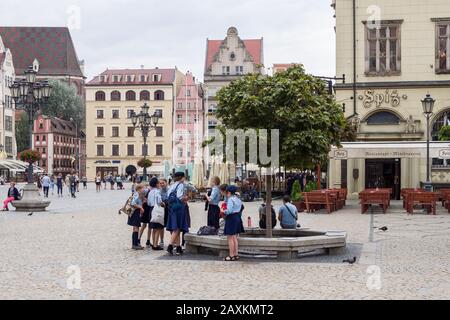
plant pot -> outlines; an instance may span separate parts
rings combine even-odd
[[[293,203],[297,209],[298,212],[301,213],[305,211],[306,210],[306,206],[304,201],[299,201],[297,202],[293,202]]]

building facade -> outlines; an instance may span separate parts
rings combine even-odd
[[[79,173],[81,177],[85,174],[85,170],[78,160],[77,156],[85,143],[80,132],[77,132],[76,124],[54,117],[50,117],[39,114],[34,122],[33,135],[33,148],[42,154],[42,158],[38,165],[47,173],[51,175],[63,174],[64,176],[75,171]]]
[[[130,175],[142,170],[137,167],[137,162],[147,153],[153,164],[148,173],[161,175],[164,170],[164,161],[172,161],[173,139],[173,114],[175,98],[183,82],[184,75],[176,69],[156,69],[142,69],[108,70],[97,76],[86,85],[86,154],[87,177],[92,180],[98,172],[102,175],[111,174],[119,174]],[[148,140],[148,150],[145,149],[141,132],[134,130],[130,117],[133,111],[139,114],[141,106],[146,103],[150,106],[149,114],[157,112],[162,116],[156,130],[150,132]]]
[[[335,10],[336,24],[336,74],[340,76],[345,73],[346,83],[338,83],[335,87],[337,101],[342,104],[346,116],[357,128],[357,138],[361,147],[359,152],[354,152],[355,144],[344,145],[344,149],[332,151],[331,155],[329,185],[348,188],[350,194],[354,194],[366,188],[381,187],[393,188],[395,198],[399,198],[400,189],[420,187],[426,180],[427,160],[423,153],[427,136],[427,126],[421,102],[428,93],[436,100],[433,116],[431,122],[432,140],[438,140],[439,130],[450,122],[450,2],[443,0],[432,0],[425,2],[418,0],[379,1],[363,0],[335,0],[332,4]],[[433,158],[432,180],[435,185],[450,183],[450,169],[444,156]],[[380,145],[383,141],[406,146],[406,149],[390,150],[387,144],[385,153]],[[421,146],[421,150],[408,149],[408,143],[415,147]]]
[[[14,110],[15,106],[11,94],[10,87],[15,79],[15,70],[11,51],[5,46],[0,35],[0,145],[0,151],[4,157],[11,159],[16,159],[17,155],[17,151],[15,135],[15,119]]]
[[[207,45],[205,67],[204,78],[204,82],[206,105],[208,115],[205,123],[206,127],[205,131],[211,136],[218,123],[215,114],[217,107],[217,103],[216,94],[221,88],[226,86],[231,82],[247,74],[256,73],[264,73],[264,66],[263,39],[240,39],[238,31],[235,27],[229,27],[226,38],[222,40],[211,40],[207,39]]]
[[[196,158],[201,158],[203,150],[202,145],[204,138],[205,116],[203,98],[203,94],[201,84],[197,83],[192,73],[188,72],[185,76],[175,101],[174,124],[175,131],[173,137],[174,141],[173,162],[175,166],[186,166],[190,163],[194,162]]]

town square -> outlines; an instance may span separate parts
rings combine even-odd
[[[220,311],[202,304],[189,305],[188,301],[405,300],[449,300],[450,290],[450,3],[446,0],[331,0],[233,1],[227,5],[209,2],[114,1],[60,1],[44,17],[18,12],[6,14],[4,8],[13,1],[5,0],[0,5],[0,272],[0,300],[163,300],[184,302],[169,311],[175,315],[211,317]],[[223,315],[277,315],[271,304],[246,305],[238,303],[221,305]],[[106,10],[101,19],[96,16],[99,10]]]

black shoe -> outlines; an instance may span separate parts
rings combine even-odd
[[[150,241],[147,241],[146,243],[146,247],[152,247],[152,243],[151,245]]]
[[[183,250],[181,246],[178,246],[176,249],[176,255],[182,255],[183,254]]]
[[[172,255],[173,255],[173,249],[174,249],[173,245],[169,245],[167,249],[167,252]]]

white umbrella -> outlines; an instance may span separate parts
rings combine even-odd
[[[204,186],[204,170],[202,161],[200,159],[196,159],[194,163],[192,176],[191,183],[198,188],[203,188]]]
[[[210,178],[221,175],[220,174],[220,161],[217,156],[215,156],[211,158],[211,165]]]
[[[222,163],[218,166],[220,166],[220,172],[219,177],[220,179],[222,184],[228,184],[229,182],[229,175],[228,164],[226,163]]]

